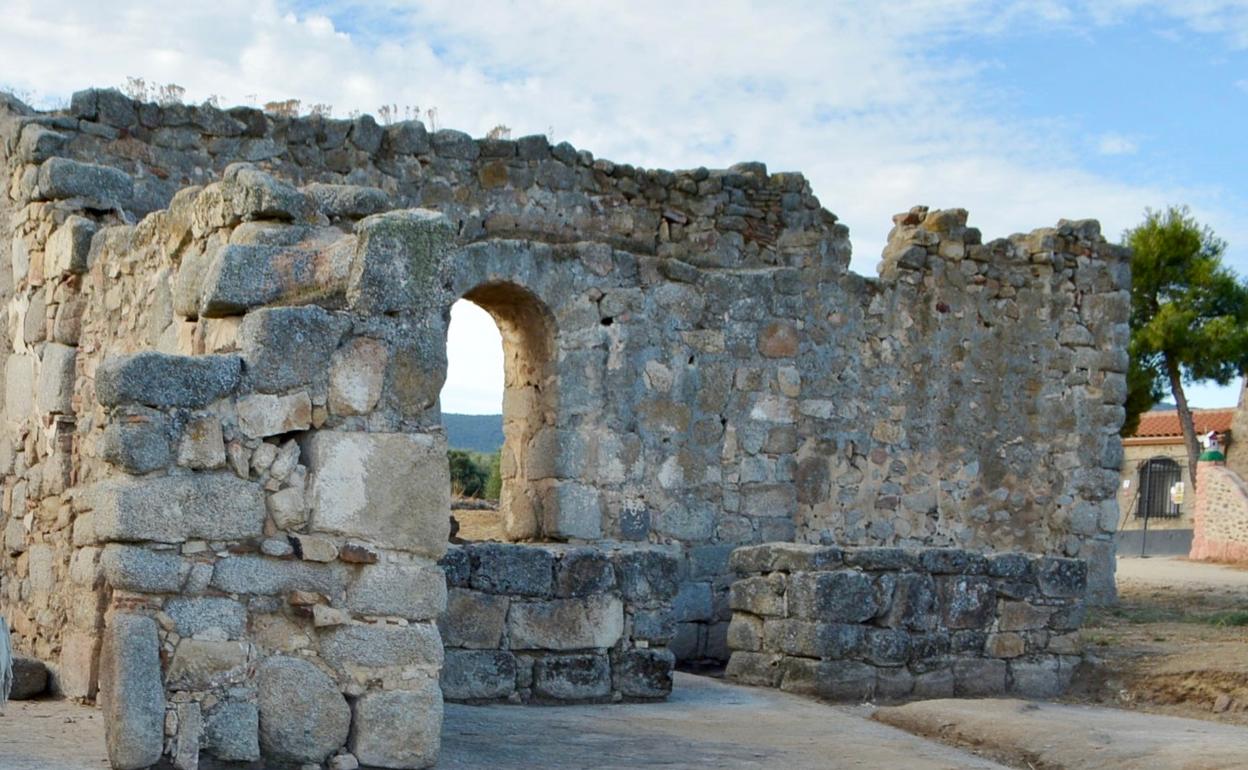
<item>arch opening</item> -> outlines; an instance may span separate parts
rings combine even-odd
[[[466,303],[486,312],[498,331],[493,341],[478,329],[469,339],[448,330],[448,378],[442,397],[445,404],[471,403],[457,389],[470,391],[479,405],[485,393],[501,394],[501,442],[494,467],[488,470],[481,499],[487,500],[497,494],[497,506],[492,511],[488,502],[470,506],[462,502],[453,512],[460,540],[543,540],[546,521],[550,521],[556,507],[555,480],[557,381],[555,370],[555,326],[552,314],[537,296],[516,284],[492,281],[465,292],[456,307]],[[452,368],[460,368],[464,359],[475,359],[474,365],[461,368],[493,382],[466,382],[464,376],[449,377]],[[492,356],[491,345],[501,346],[501,388],[494,390],[500,372],[482,359]],[[456,477],[456,464],[465,462],[452,446],[452,476]],[[454,314],[469,317],[470,312]]]

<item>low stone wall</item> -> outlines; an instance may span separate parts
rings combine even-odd
[[[663,549],[640,546],[582,546],[479,543],[449,548],[442,562],[449,588],[447,610],[439,620],[446,651],[441,683],[445,700],[474,702],[559,703],[665,699],[671,690],[675,657],[666,647],[676,630],[671,605],[679,585],[679,560]]]
[[[1216,462],[1203,461],[1197,464],[1198,484],[1196,488],[1193,519],[1194,530],[1189,558],[1196,560],[1231,562],[1248,562],[1248,486],[1240,476],[1226,466]]]
[[[1078,629],[1082,620],[1087,581],[1085,561],[1014,553],[985,555],[960,549],[843,548],[788,544],[766,544],[734,550],[730,564],[740,577],[731,587],[732,618],[727,639],[732,652],[726,675],[735,681],[846,701],[1004,695],[1047,697],[1057,695],[1067,686],[1081,657]]]

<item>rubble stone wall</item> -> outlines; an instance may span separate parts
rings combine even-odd
[[[1193,539],[1189,559],[1243,563],[1248,561],[1248,484],[1230,468],[1218,462],[1202,461],[1197,464],[1198,484],[1195,493],[1193,520]]]
[[[730,560],[739,577],[731,588],[732,619],[727,639],[732,652],[726,676],[741,683],[771,687],[843,701],[992,696],[1052,697],[1064,691],[1081,659],[1079,633],[1085,606],[1086,564],[1080,560],[1019,554],[984,554],[958,549],[842,548],[767,543],[735,550]]]
[[[265,564],[304,563],[289,553],[233,553],[297,535],[324,538],[342,554],[350,538],[380,547],[379,564],[437,558],[373,542],[390,522],[354,523],[357,499],[329,510],[342,479],[315,469],[341,457],[381,478],[404,472],[388,460],[398,453],[442,451],[437,396],[444,377],[447,308],[461,296],[480,302],[508,333],[506,502],[509,538],[590,543],[605,540],[671,545],[682,553],[671,650],[679,657],[727,657],[729,552],[739,545],[777,540],[1017,550],[1087,559],[1093,596],[1112,596],[1112,534],[1126,363],[1128,261],[1087,220],[985,243],[960,210],[913,210],[897,217],[878,279],[849,274],[849,234],[796,173],[769,174],[761,164],[670,172],[613,163],[541,137],[481,140],[412,123],[273,117],[256,110],[136,103],[113,91],[85,91],[62,113],[38,113],[6,97],[0,105],[0,160],[5,171],[0,297],[6,307],[5,434],[0,440],[5,512],[0,597],[19,649],[54,663],[55,686],[78,697],[92,696],[108,612],[127,605],[100,562],[119,531],[93,532],[98,511],[86,492],[102,484],[216,484],[264,502],[263,518],[222,534],[143,537],[142,550],[219,563],[253,556]],[[154,404],[136,391],[101,404],[96,381],[110,357],[149,351],[194,358],[194,365],[141,356],[120,373],[212,370],[223,388],[182,402]],[[154,617],[154,607],[139,603],[131,614]],[[252,365],[263,352],[282,363]],[[411,263],[394,255],[437,254]]]
[[[442,562],[449,588],[448,608],[439,621],[446,652],[441,684],[445,700],[464,702],[561,703],[658,700],[670,694],[675,657],[666,647],[676,630],[670,606],[679,584],[679,559],[666,550],[649,546],[600,547],[480,543],[450,547]]]

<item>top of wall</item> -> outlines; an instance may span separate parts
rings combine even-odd
[[[860,278],[848,272],[851,250],[848,229],[821,205],[801,173],[768,173],[764,163],[741,163],[720,171],[703,168],[667,171],[614,163],[564,142],[553,145],[542,134],[511,139],[475,139],[451,128],[430,132],[418,120],[379,125],[370,114],[351,119],[275,116],[254,108],[138,102],[113,89],[90,89],[73,94],[68,110],[40,112],[0,92],[0,152],[14,168],[9,196],[18,203],[53,199],[71,192],[42,186],[37,166],[56,156],[121,169],[132,180],[115,209],[130,222],[169,206],[177,190],[219,181],[229,163],[250,161],[295,184],[330,183],[378,187],[390,196],[390,207],[426,207],[446,213],[457,226],[461,243],[500,237],[559,243],[596,240],[639,254],[684,261],[699,268],[813,267],[821,276],[888,285],[931,271],[937,259],[913,261],[926,239],[963,242],[969,248],[930,249],[932,258],[1008,263],[1020,255],[1055,251],[1033,243],[1068,231],[1100,239],[1099,225],[1091,220],[1058,222],[1058,226],[985,243],[977,229],[966,227],[966,211],[954,209],[925,219],[926,208],[897,216],[877,277]],[[1103,250],[1094,256],[1126,257],[1123,250]],[[935,233],[928,220],[941,223]]]
[[[31,169],[55,156],[117,168],[129,175],[134,183],[117,205],[133,219],[168,206],[177,190],[218,180],[231,162],[252,162],[297,185],[321,182],[378,187],[391,196],[394,207],[426,207],[444,212],[458,225],[461,242],[504,237],[556,242],[596,240],[637,253],[693,260],[701,267],[760,267],[792,264],[813,249],[826,256],[826,267],[845,273],[849,259],[848,230],[814,198],[807,180],[798,173],[769,174],[762,163],[742,163],[725,170],[694,169],[675,171],[644,169],[600,159],[565,142],[553,145],[542,135],[508,139],[477,139],[449,128],[430,133],[418,120],[380,125],[368,114],[350,120],[275,116],[256,109],[137,102],[114,90],[91,89],[74,94],[67,110],[39,113],[8,95],[0,95],[0,151],[28,169],[15,175],[11,196],[20,202],[58,197]]]

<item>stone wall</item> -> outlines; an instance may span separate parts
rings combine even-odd
[[[1194,531],[1189,559],[1227,562],[1248,562],[1248,484],[1232,470],[1219,462],[1202,461],[1197,464],[1198,475],[1193,518]]]
[[[592,547],[484,543],[450,547],[442,562],[450,589],[447,609],[439,622],[447,653],[440,683],[446,700],[471,702],[556,703],[652,700],[665,698],[671,691],[675,657],[666,647],[676,630],[670,608],[679,583],[679,559],[664,550],[646,546]]]
[[[735,550],[730,560],[739,577],[731,587],[732,620],[727,639],[732,652],[726,675],[735,681],[845,701],[1013,695],[1050,698],[1064,691],[1081,659],[1079,632],[1085,605],[1086,564],[1079,560],[1011,553],[986,555],[959,549],[842,548],[767,543]]]
[[[356,489],[336,512],[327,503],[346,481],[315,467],[339,456],[386,479],[398,446],[435,456],[442,450],[437,397],[444,376],[447,309],[464,295],[492,311],[509,343],[505,513],[513,540],[592,542],[615,540],[673,546],[682,555],[671,650],[681,657],[726,657],[728,553],[739,545],[776,540],[1020,550],[1087,559],[1093,595],[1112,596],[1112,530],[1126,359],[1127,261],[1087,220],[985,243],[960,210],[913,210],[897,217],[878,279],[849,274],[849,234],[797,174],[768,174],[762,164],[668,172],[616,164],[541,137],[489,141],[406,123],[272,117],[255,110],[135,103],[112,91],[86,91],[61,113],[37,113],[7,98],[0,105],[0,156],[7,184],[0,198],[0,299],[7,305],[4,434],[0,444],[5,510],[0,599],[21,650],[53,663],[61,691],[90,698],[109,611],[155,617],[108,582],[99,559],[116,531],[94,532],[90,489],[131,484],[227,484],[264,499],[260,535],[145,539],[142,550],[207,561],[297,535],[323,538],[338,549],[389,532],[389,523],[358,523]],[[151,356],[126,359],[121,374],[212,369],[238,357],[238,384],[182,403],[150,403],[136,393],[102,404],[95,384],[109,357],[148,351],[193,358],[191,364]],[[273,543],[262,562],[299,563]],[[411,265],[396,257],[413,249],[435,256]],[[252,367],[258,350],[279,360]],[[418,505],[442,506],[422,488]]]

